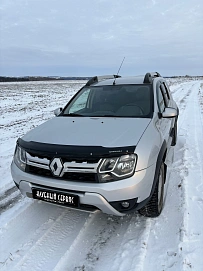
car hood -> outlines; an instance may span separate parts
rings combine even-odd
[[[97,146],[110,147],[131,146],[135,146],[138,142],[151,120],[146,118],[133,118],[93,117],[56,117],[40,125],[29,132],[21,138],[25,141],[30,142],[30,141],[35,142],[43,143],[64,145],[85,146]]]

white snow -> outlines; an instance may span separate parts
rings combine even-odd
[[[84,83],[80,81],[62,81],[18,83],[0,83],[0,174],[1,178],[0,185],[0,270],[20,270],[39,271],[43,270],[68,271],[101,271],[105,270],[120,271],[162,271],[203,270],[203,147],[202,143],[203,135],[203,79],[193,78],[170,78],[169,82],[171,90],[180,110],[177,145],[173,148],[174,162],[168,167],[167,180],[168,186],[164,210],[158,218],[152,219],[143,217],[136,213],[129,214],[124,217],[116,217],[97,212],[92,214],[60,207],[26,198],[24,198],[14,186],[10,172],[10,165],[17,138],[46,120],[53,117],[53,110],[58,107],[63,107],[71,97]]]

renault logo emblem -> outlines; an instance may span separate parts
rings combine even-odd
[[[54,176],[58,176],[58,177],[60,176],[63,169],[63,164],[60,158],[55,158],[51,161],[50,165],[50,169]]]

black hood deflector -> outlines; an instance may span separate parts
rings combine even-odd
[[[91,158],[98,158],[113,157],[120,156],[126,154],[130,154],[134,153],[135,149],[135,146],[127,146],[108,148],[110,147],[94,146],[88,146],[66,145],[60,145],[54,144],[42,143],[31,141],[28,142],[23,140],[24,139],[19,138],[17,142],[17,144],[29,153],[40,156],[52,157],[71,158],[86,158],[84,157]]]

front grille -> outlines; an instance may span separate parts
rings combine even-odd
[[[52,175],[50,170],[36,167],[28,165],[26,167],[26,172],[29,173],[36,175],[47,177],[53,177],[53,175]]]
[[[29,173],[36,175],[41,176],[63,180],[78,182],[93,183],[98,183],[98,178],[96,173],[91,173],[73,172],[65,172],[62,178],[54,176],[52,174],[50,170],[33,166],[27,165],[26,168],[26,172]]]
[[[26,172],[36,175],[51,178],[57,178],[63,180],[73,181],[77,182],[96,183],[98,182],[97,169],[101,161],[99,158],[90,157],[86,158],[78,158],[57,157],[52,157],[49,155],[35,155],[31,153],[26,153],[27,161]],[[56,172],[58,174],[52,174],[52,171]],[[56,177],[59,175],[61,177]],[[55,162],[53,159],[55,158]]]
[[[67,162],[72,162],[74,161],[76,163],[80,163],[95,164],[99,162],[100,158],[88,157],[84,158],[78,157],[71,157],[61,156],[61,160],[62,159],[64,163]],[[48,155],[38,155],[36,156],[35,154],[29,153],[30,159],[31,157],[33,158],[42,159],[46,159],[50,161],[55,157],[53,156],[46,154]]]
[[[70,162],[74,161],[76,163],[81,163],[94,164],[98,163],[100,159],[98,158],[77,158],[79,157],[75,158],[70,158],[62,157],[62,159],[64,163],[66,162]]]
[[[65,173],[63,177],[65,180],[74,181],[90,183],[94,183],[98,182],[98,179],[97,174],[91,173],[81,173],[71,172],[67,172],[69,173]]]

